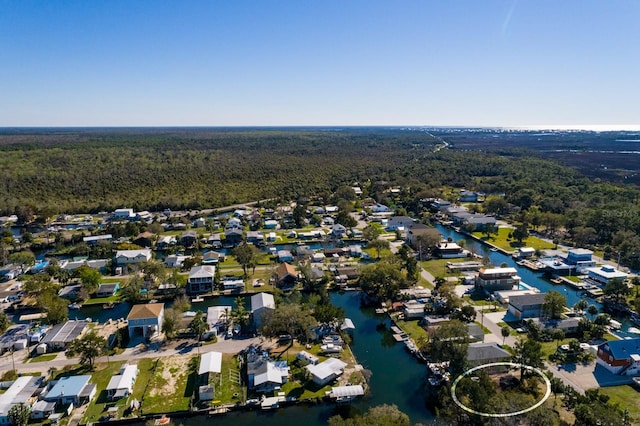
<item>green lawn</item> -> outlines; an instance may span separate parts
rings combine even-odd
[[[47,362],[52,360],[56,358],[58,354],[54,353],[55,354],[45,354],[30,358],[29,362],[33,363],[42,362]]]
[[[579,283],[581,281],[579,277],[575,276],[567,276],[563,277],[566,278],[571,281],[577,283]]]
[[[519,247],[532,247],[537,250],[550,249],[554,249],[554,244],[540,239],[531,235],[519,245],[517,241],[508,238],[509,233],[513,232],[513,228],[499,228],[498,234],[493,234],[488,238],[481,232],[474,232],[473,235],[494,245],[500,248],[511,252]]]
[[[94,297],[95,298],[90,298],[84,302],[82,303],[85,305],[89,305],[102,304],[112,302],[119,302],[121,297],[117,294],[109,297],[100,298]]]
[[[618,386],[604,387],[599,389],[601,393],[610,397],[610,402],[619,404],[621,409],[628,408],[630,416],[632,417],[631,424],[640,424],[640,393],[633,387],[629,385]]]
[[[240,370],[238,359],[234,354],[222,354],[222,360],[221,373],[212,375],[209,379],[209,383],[214,385],[215,392],[213,405],[236,403],[245,399],[246,397],[244,389],[238,382],[238,374]]]
[[[462,273],[457,271],[452,272],[445,266],[449,262],[454,263],[458,263],[472,260],[469,258],[458,258],[456,259],[434,259],[426,261],[420,261],[419,263],[421,267],[430,273],[435,277],[462,276]]]
[[[123,407],[119,412],[119,416],[123,414],[124,406],[128,400],[122,399],[116,403],[110,403],[107,398],[106,388],[112,376],[118,373],[123,362],[112,362],[105,363],[97,364],[95,370],[91,373],[92,377],[91,382],[97,385],[97,389],[96,398],[90,402],[83,418],[85,422],[97,422],[101,416],[106,415],[106,409],[111,406]]]
[[[428,337],[427,331],[419,325],[417,320],[413,321],[406,321],[399,320],[395,323],[417,343],[420,339]]]

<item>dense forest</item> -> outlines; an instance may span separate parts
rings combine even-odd
[[[504,203],[487,203],[479,208],[491,213],[503,214],[521,211],[527,214],[526,221],[535,228],[539,225],[565,229],[577,245],[613,245],[625,257],[640,257],[640,212],[638,208],[640,192],[637,186],[589,178],[577,170],[548,157],[549,137],[545,139],[545,153],[529,149],[523,144],[510,148],[514,136],[511,132],[499,149],[472,149],[471,134],[465,134],[465,149],[460,149],[460,135],[453,149],[437,149],[445,135],[416,129],[355,128],[335,129],[317,128],[301,129],[101,129],[5,130],[0,133],[0,214],[31,212],[43,214],[108,211],[122,206],[142,210],[213,208],[260,199],[296,200],[302,197],[320,196],[328,200],[338,188],[357,183],[376,200],[403,207],[410,213],[421,214],[416,206],[421,198],[444,196],[448,189],[463,188],[503,196]],[[390,185],[402,188],[400,195],[391,200],[386,190]],[[477,147],[486,148],[486,135],[482,135]]]

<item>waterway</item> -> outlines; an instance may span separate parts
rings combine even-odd
[[[507,266],[516,268],[523,282],[544,292],[554,290],[564,294],[567,299],[567,305],[571,307],[580,300],[586,300],[591,305],[595,305],[599,310],[603,306],[594,299],[585,296],[580,292],[566,285],[555,285],[542,277],[542,273],[533,271],[517,264],[513,258],[498,251],[494,252],[490,251],[487,246],[474,239],[467,236],[452,229],[438,224],[437,228],[445,238],[450,238],[454,241],[464,240],[466,248],[477,254],[482,255],[488,254],[490,260],[493,265],[498,265],[507,264]],[[634,327],[634,324],[630,322],[627,317],[613,317],[622,323],[621,331],[614,333],[623,339],[629,337],[634,338],[639,335],[628,332],[629,328]]]
[[[396,404],[398,408],[409,416],[412,424],[419,423],[427,425],[444,425],[425,406],[426,385],[426,367],[413,359],[402,344],[395,342],[389,330],[390,322],[386,316],[377,316],[372,309],[360,309],[360,292],[331,293],[332,303],[343,308],[356,327],[353,332],[351,348],[358,362],[371,372],[369,394],[362,399],[346,405],[323,403],[315,405],[299,405],[283,408],[273,411],[253,411],[233,412],[211,419],[204,415],[176,420],[186,426],[204,426],[212,422],[217,425],[230,426],[238,426],[259,424],[263,426],[295,424],[314,426],[326,425],[329,417],[343,413],[363,413],[370,407],[382,404]],[[221,298],[207,299],[212,301],[217,300],[216,304],[223,304],[234,301]],[[384,322],[385,328],[377,327]]]

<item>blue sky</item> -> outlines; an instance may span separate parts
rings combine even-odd
[[[85,126],[370,125],[480,125],[484,126],[565,125],[640,125],[640,0],[541,0],[339,0],[111,1],[0,0],[0,126]]]

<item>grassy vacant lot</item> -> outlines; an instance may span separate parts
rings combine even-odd
[[[215,390],[214,399],[210,404],[213,405],[235,403],[242,401],[246,399],[244,388],[240,383],[240,368],[238,358],[232,354],[223,354],[222,359],[221,374],[214,374],[209,377],[209,384],[213,385]]]
[[[195,388],[198,361],[196,356],[188,355],[178,355],[161,358],[155,361],[151,370],[147,369],[147,373],[153,371],[144,393],[142,404],[142,408],[145,414],[162,413],[188,410]]]
[[[52,353],[54,354],[45,354],[30,358],[29,362],[33,363],[42,362],[47,362],[52,360],[56,358],[58,354],[56,353]]]
[[[445,267],[448,262],[457,263],[463,262],[472,260],[469,258],[458,258],[456,259],[434,259],[426,261],[419,261],[421,267],[430,273],[435,277],[462,276],[462,273],[457,271],[452,272]]]
[[[428,337],[427,331],[419,325],[417,320],[407,321],[397,320],[396,323],[399,327],[417,343],[420,340]]]
[[[119,302],[120,298],[119,294],[115,294],[117,295],[110,296],[110,297],[98,298],[97,297],[91,298],[85,301],[83,304],[87,305],[102,304],[112,302]]]
[[[554,244],[540,239],[534,236],[530,236],[520,244],[515,240],[508,237],[513,230],[512,228],[499,228],[498,234],[493,234],[488,238],[481,232],[474,232],[473,235],[498,247],[511,252],[519,247],[532,247],[537,250],[548,249],[554,249]]]
[[[610,397],[610,402],[619,404],[622,409],[627,408],[629,409],[629,413],[631,417],[631,424],[640,424],[640,393],[633,387],[629,385],[624,385],[620,386],[616,386],[600,388],[600,393],[604,394]]]

